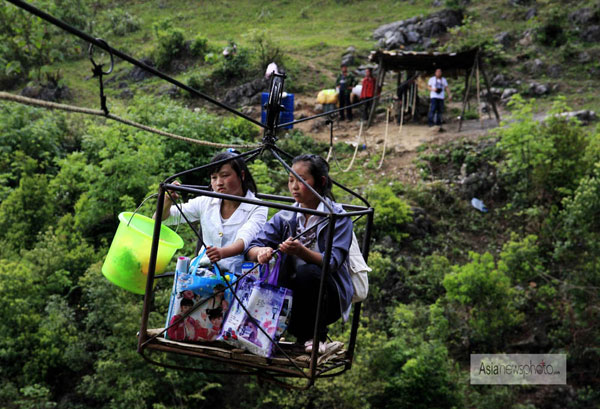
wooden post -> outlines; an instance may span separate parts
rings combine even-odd
[[[477,95],[478,113],[481,129],[483,129],[484,128],[482,114],[481,106],[480,93],[480,86],[479,69],[479,65],[477,61],[476,70],[476,87]]]
[[[500,116],[499,114],[491,92],[491,89],[488,77],[480,61],[480,57],[478,52],[477,58],[478,62],[478,66],[482,67],[481,68],[481,71],[483,75],[485,83],[488,93],[488,100],[492,106],[498,125],[500,124]]]
[[[369,115],[367,124],[367,128],[370,126],[375,115],[375,113],[379,100],[379,91],[383,84],[383,80],[385,76],[385,69],[383,63],[383,57],[380,57],[379,62],[379,70],[375,88],[375,92],[377,96],[373,101],[371,108],[371,111]]]
[[[475,69],[475,64],[477,63],[475,60],[473,68],[470,70],[468,78],[464,96],[463,103],[462,111],[459,120],[458,132],[460,132],[462,127],[462,123],[464,116],[466,105],[468,98],[470,87],[474,69]]]
[[[399,89],[402,82],[402,71],[399,70],[397,73],[397,84],[396,95],[399,99],[403,98],[404,94],[404,90]],[[396,116],[396,120],[398,121],[400,117],[401,113],[401,106],[397,105]]]

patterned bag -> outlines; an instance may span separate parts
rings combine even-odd
[[[279,257],[274,268],[269,272],[267,266],[266,282],[256,280],[248,276],[238,282],[236,290],[236,294],[242,305],[235,299],[223,325],[222,333],[219,338],[232,345],[243,348],[259,356],[271,357],[273,345],[269,338],[275,340],[287,326],[287,319],[291,310],[292,291],[276,285],[278,279],[280,263]]]
[[[230,274],[221,274],[216,266],[211,270],[204,268],[199,268],[199,262],[203,255],[204,251],[190,263],[190,269],[187,273],[176,271],[170,303],[165,326],[174,325],[166,331],[165,337],[172,340],[183,341],[211,341],[216,339],[221,330],[223,318],[227,313],[233,297],[230,290],[219,292],[225,289],[228,281],[234,280],[234,276]],[[211,296],[216,293],[215,297],[205,302],[182,321],[176,324],[180,317],[194,305],[202,300]]]

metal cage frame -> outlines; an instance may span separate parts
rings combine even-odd
[[[368,258],[374,214],[374,210],[365,198],[341,184],[332,180],[335,185],[362,201],[364,205],[341,204],[347,212],[339,214],[335,213],[321,195],[317,192],[288,165],[281,156],[292,157],[271,142],[268,136],[262,146],[231,158],[208,164],[181,172],[167,178],[159,185],[156,214],[161,216],[164,206],[164,199],[168,191],[188,193],[222,199],[230,200],[273,208],[320,216],[328,219],[326,238],[326,245],[323,262],[313,337],[313,344],[318,345],[317,327],[322,318],[325,292],[325,284],[330,272],[330,264],[335,222],[338,218],[367,216],[367,223],[361,251],[366,261]],[[217,357],[173,346],[163,345],[153,341],[148,333],[148,321],[153,299],[153,294],[160,230],[162,221],[157,216],[154,226],[148,273],[138,343],[138,352],[151,363],[181,369],[191,369],[205,372],[256,375],[266,380],[275,382],[283,386],[292,387],[293,385],[279,381],[274,377],[306,378],[308,383],[300,389],[309,388],[317,378],[338,376],[351,368],[353,360],[361,312],[361,303],[355,303],[352,314],[352,321],[348,345],[343,361],[321,368],[317,364],[318,359],[317,348],[313,348],[310,359],[309,374],[305,371],[254,363],[248,361]],[[177,185],[172,183],[178,177],[206,170],[240,157],[249,161],[268,151],[288,171],[315,194],[328,210],[322,211],[297,207],[290,204],[294,202],[293,197],[268,194],[257,194],[257,200],[212,191],[204,186]],[[178,367],[157,362],[146,355],[147,349],[190,355],[227,363],[243,370],[219,371],[204,368]]]

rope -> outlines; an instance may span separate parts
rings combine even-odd
[[[118,122],[152,133],[178,140],[190,143],[217,148],[255,148],[261,145],[251,144],[226,144],[200,140],[182,136],[167,132],[123,118],[110,113],[106,116],[104,111],[93,109],[51,102],[25,97],[4,92],[0,92],[0,99],[6,100],[23,104],[50,109],[56,109],[65,111],[105,117],[109,118]]]
[[[383,164],[385,156],[387,143],[388,135],[388,131],[390,115],[390,109],[388,106],[386,113],[386,124],[384,137],[383,150],[379,165],[378,165],[376,169],[380,170]],[[404,98],[404,94],[402,97],[402,101],[405,99]],[[403,102],[402,103],[402,107],[403,106]]]
[[[343,173],[350,171],[356,158],[357,154],[360,144],[360,138],[362,134],[363,128],[363,121],[360,121],[360,127],[359,132],[357,136],[357,142],[353,156],[350,163],[346,169],[342,170]]]

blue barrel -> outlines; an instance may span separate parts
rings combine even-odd
[[[287,94],[287,96],[282,99],[282,104],[285,108],[285,110],[279,114],[279,124],[290,122],[294,121],[294,94]],[[263,92],[261,96],[261,121],[264,125],[266,122],[266,114],[265,105],[268,103],[269,93]],[[289,125],[283,128],[286,129],[292,129],[294,125]]]

